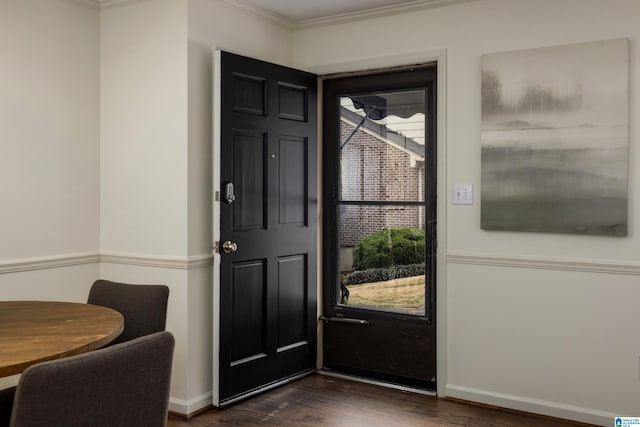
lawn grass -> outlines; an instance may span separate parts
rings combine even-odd
[[[425,301],[424,287],[425,281],[424,276],[414,276],[379,282],[368,283],[348,286],[349,292],[349,299],[345,302],[349,305],[358,305],[386,309],[417,309],[425,306]]]

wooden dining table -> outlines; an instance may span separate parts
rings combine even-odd
[[[108,307],[81,303],[45,301],[0,301],[0,378],[20,373],[33,364],[74,355],[94,350],[106,345],[120,335],[124,327],[124,317],[118,312]]]

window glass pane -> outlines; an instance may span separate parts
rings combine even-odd
[[[344,306],[421,315],[425,315],[425,211],[423,206],[339,205],[339,254],[340,282],[336,290],[340,304]]]
[[[340,171],[341,175],[340,200],[351,201],[424,201],[425,119],[425,90],[412,90],[389,93],[379,93],[340,97]]]

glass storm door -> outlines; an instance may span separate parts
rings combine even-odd
[[[323,361],[325,369],[426,389],[435,389],[435,326],[434,322],[436,226],[435,99],[435,68],[424,68],[390,73],[328,80],[324,81],[324,111],[325,207]]]

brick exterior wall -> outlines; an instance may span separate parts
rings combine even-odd
[[[357,201],[373,200],[378,201],[404,200],[413,201],[419,200],[419,194],[424,191],[423,179],[424,173],[423,162],[416,162],[415,168],[411,166],[410,155],[386,142],[359,129],[341,152],[342,200]],[[404,206],[343,206],[340,213],[341,223],[340,246],[345,247],[354,247],[367,235],[385,228],[410,227],[416,228],[424,224],[424,218],[418,218],[425,213],[423,208]],[[352,125],[341,121],[341,141],[344,141],[353,129]]]

